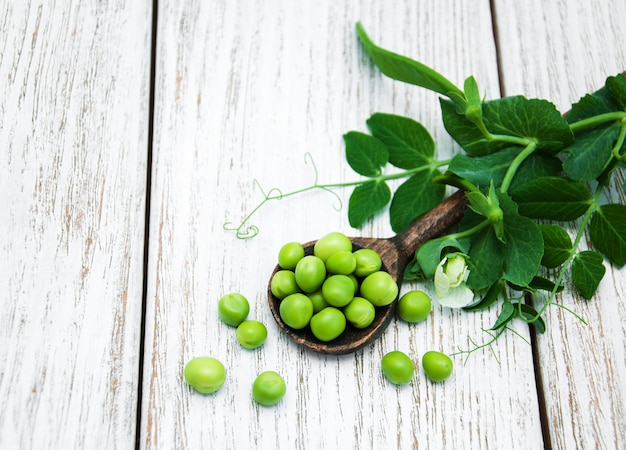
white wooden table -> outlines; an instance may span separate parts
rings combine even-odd
[[[235,449],[581,448],[626,449],[626,271],[609,269],[597,295],[588,303],[567,290],[558,300],[588,320],[588,327],[558,308],[549,309],[547,333],[534,339],[522,325],[495,344],[492,351],[477,352],[465,363],[458,355],[454,377],[442,384],[429,383],[421,370],[410,385],[395,388],[379,375],[382,354],[398,348],[418,359],[428,349],[452,352],[470,337],[481,340],[499,312],[496,307],[476,315],[436,307],[426,323],[411,326],[394,321],[379,341],[354,354],[332,358],[302,350],[279,331],[266,306],[266,285],[280,246],[287,241],[308,241],[334,230],[362,236],[391,236],[385,215],[354,231],[332,197],[320,192],[269,204],[254,217],[261,234],[246,242],[223,230],[224,221],[239,221],[261,200],[251,181],[256,178],[266,188],[294,189],[311,183],[315,174],[303,155],[312,153],[322,183],[355,179],[344,159],[342,133],[365,129],[365,120],[376,111],[410,116],[424,123],[434,135],[441,158],[456,148],[442,127],[436,94],[380,76],[358,43],[353,25],[360,20],[376,43],[434,67],[456,83],[474,73],[488,98],[517,94],[550,99],[563,112],[583,94],[602,86],[606,77],[626,70],[626,3],[622,0],[424,0],[316,1],[172,0],[63,1],[5,0],[0,3],[0,189],[2,201],[0,228],[0,449],[146,448]],[[251,317],[267,323],[270,338],[260,350],[246,352],[217,317],[216,302],[226,292],[242,292],[252,303]],[[181,378],[184,362],[197,355],[215,356],[225,363],[229,376],[222,390],[208,397],[192,391]],[[257,372],[277,369],[288,383],[287,396],[274,408],[255,406],[249,388]],[[614,187],[612,199],[625,202],[619,187]],[[339,190],[345,204],[350,192]]]

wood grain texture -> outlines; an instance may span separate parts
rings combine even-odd
[[[261,227],[257,238],[242,242],[223,229],[224,221],[238,223],[263,197],[252,181],[255,177],[266,192],[274,186],[289,191],[313,183],[316,173],[305,152],[312,154],[320,183],[355,180],[344,161],[342,135],[349,130],[365,130],[365,120],[376,111],[408,115],[424,123],[434,133],[440,158],[449,157],[454,146],[441,125],[437,95],[380,76],[358,44],[353,24],[360,19],[375,42],[437,68],[458,84],[474,73],[488,91],[499,92],[489,1],[421,1],[385,2],[279,1],[259,2],[215,1],[159,1],[159,12],[152,209],[141,446],[147,448],[317,448],[465,448],[539,448],[543,447],[531,349],[521,338],[512,334],[493,347],[499,361],[488,352],[478,353],[464,366],[462,356],[455,357],[456,376],[444,384],[428,383],[421,370],[410,385],[398,388],[386,382],[379,371],[382,354],[395,349],[406,351],[418,364],[422,353],[433,348],[449,352],[469,346],[468,337],[483,340],[498,311],[470,314],[436,308],[428,322],[413,326],[394,321],[378,341],[352,355],[326,356],[302,350],[277,329],[267,306],[266,289],[280,246],[289,241],[309,242],[335,229],[351,235],[386,237],[393,235],[383,216],[357,231],[349,228],[345,210],[335,211],[339,199],[320,191],[266,204],[251,222]],[[242,292],[251,302],[250,317],[268,324],[269,338],[262,348],[251,352],[238,346],[234,330],[219,322],[216,309],[218,298],[228,292]],[[192,391],[183,381],[183,365],[191,358],[203,354],[223,360],[229,374],[225,386],[207,397]],[[249,390],[256,375],[263,370],[278,370],[288,383],[287,396],[274,408],[255,406]],[[346,204],[350,191],[338,191],[339,198]],[[403,291],[429,286],[404,284]],[[520,326],[517,331],[528,339],[528,331]]]
[[[0,108],[0,191],[3,199],[0,226],[0,283],[3,287],[0,314],[0,445],[1,449],[134,448],[138,377],[138,355],[140,328],[147,137],[151,5],[148,1],[108,2],[9,1],[0,3]]]
[[[553,448],[583,448],[622,449],[626,447],[626,301],[624,280],[626,271],[609,267],[598,292],[591,301],[586,301],[568,290],[557,300],[586,319],[587,327],[565,311],[552,307],[548,319],[550,332],[538,338],[539,368],[543,380],[547,414],[547,426]],[[626,71],[626,3],[621,1],[530,2],[496,1],[496,12],[500,41],[504,90],[508,94],[524,92],[529,95],[550,99],[564,112],[584,94],[603,86],[606,77]],[[618,174],[617,181],[603,201],[625,203],[621,188],[624,181],[623,174]]]

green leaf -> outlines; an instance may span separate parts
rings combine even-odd
[[[535,291],[538,290],[542,290],[552,292],[556,288],[556,293],[564,291],[564,287],[561,283],[557,288],[554,282],[544,277],[539,276],[535,276],[529,285],[530,288]]]
[[[608,77],[605,84],[606,88],[612,96],[619,110],[626,111],[626,77],[622,74],[615,75],[617,76]]]
[[[486,189],[492,181],[497,188],[500,185],[512,161],[521,151],[521,147],[510,147],[494,153],[482,156],[470,156],[460,153],[455,155],[448,166],[448,170],[461,177],[466,179],[481,189]]]
[[[521,317],[530,324],[532,324],[539,333],[542,334],[546,332],[546,326],[545,322],[538,313],[533,307],[527,304],[523,303],[519,303],[514,306],[516,306]]]
[[[564,165],[567,175],[574,179],[584,181],[602,178],[611,164],[611,150],[620,131],[620,123],[625,109],[626,99],[626,79],[622,74],[607,78],[605,87],[591,94],[584,96],[574,105],[567,117],[568,122],[572,124],[604,114],[619,112],[614,121],[600,122],[589,128],[584,128],[576,133],[576,142],[564,151],[567,156]]]
[[[387,146],[389,153],[389,162],[396,167],[406,169],[410,169],[430,164],[434,155],[435,147],[434,141],[429,133],[421,124],[410,118],[381,113],[374,113],[367,121],[367,125],[373,135]]]
[[[479,299],[479,301],[471,305],[462,308],[463,310],[468,311],[474,311],[483,310],[487,308],[493,304],[499,297],[502,292],[504,284],[499,280],[489,287],[489,288],[483,297]]]
[[[555,153],[574,141],[574,137],[567,122],[553,104],[545,100],[537,99],[528,99],[522,96],[512,96],[484,103],[483,108],[484,120],[488,130],[494,134],[501,134],[537,140],[537,149],[551,153]]]
[[[472,236],[470,248],[468,252],[471,264],[470,273],[467,282],[467,286],[475,291],[485,289],[489,287],[501,277],[503,271],[505,255],[505,245],[496,237],[493,227],[487,227]]]
[[[591,198],[587,189],[583,183],[569,180],[561,177],[543,177],[524,184],[510,191],[513,200],[518,203],[520,214],[537,219],[543,219],[565,221],[575,220],[586,212],[590,204]]]
[[[381,168],[388,162],[389,154],[387,148],[381,141],[374,137],[360,132],[352,131],[347,133],[343,136],[346,148],[346,158],[348,163],[356,173],[369,177],[375,177],[381,175]]]
[[[570,237],[566,230],[557,225],[547,224],[540,224],[539,227],[542,233],[544,241],[544,254],[541,263],[544,266],[550,268],[556,268],[566,261],[569,257],[572,251],[572,242]]]
[[[552,153],[556,153],[573,142],[574,137],[567,122],[553,104],[545,100],[535,99],[528,99],[522,96],[512,96],[482,103],[482,115],[484,124],[490,133],[496,135],[504,135],[533,140],[537,141],[537,150]],[[444,124],[447,131],[465,150],[470,156],[479,156],[489,154],[511,145],[498,139],[487,139],[473,123],[465,117],[458,114],[450,102],[443,100],[441,102]]]
[[[391,227],[397,234],[409,227],[412,222],[417,218],[428,211],[441,202],[445,194],[445,186],[433,183],[433,178],[434,174],[439,174],[439,171],[432,171],[427,174],[421,173],[412,176],[397,188],[390,206],[389,214]]]
[[[564,170],[569,177],[575,180],[582,181],[590,181],[596,179],[602,174],[608,163],[611,157],[612,149],[619,134],[621,126],[619,122],[614,122],[603,127],[594,128],[586,132],[577,134],[576,141],[563,152],[567,155],[563,165]]]
[[[571,124],[587,118],[619,110],[619,108],[613,96],[606,88],[602,88],[592,94],[588,94],[582,97],[579,101],[572,105],[570,112],[569,111],[565,119]]]
[[[573,284],[579,292],[585,299],[590,300],[593,296],[597,288],[605,273],[605,269],[602,256],[598,253],[594,251],[582,251],[575,256],[572,262],[571,271]]]
[[[491,328],[491,330],[496,330],[503,327],[512,320],[513,320],[516,314],[517,310],[515,306],[510,302],[508,301],[503,304],[503,307],[495,323]]]
[[[619,204],[609,204],[600,206],[592,218],[590,226],[590,237],[595,247],[607,257],[612,264],[621,267],[626,263],[626,206]]]
[[[348,216],[350,225],[355,228],[359,228],[373,215],[387,205],[391,197],[390,189],[386,183],[372,180],[357,186],[353,191],[349,200]]]
[[[518,214],[517,205],[508,195],[499,192],[500,205],[504,214],[504,255],[504,278],[512,283],[522,286],[528,285],[536,274],[539,268],[543,254],[543,236],[537,224],[532,220]]]
[[[464,115],[458,113],[457,106],[451,101],[444,99],[440,99],[443,123],[446,130],[450,135],[466,152],[469,156],[482,156],[490,154],[511,146],[511,144],[497,140],[488,140],[472,121],[468,120]]]
[[[442,258],[442,252],[448,248],[453,248],[456,252],[467,253],[469,246],[469,239],[462,239],[458,240],[447,236],[442,237],[430,240],[423,244],[417,249],[414,260],[418,265],[423,276],[428,279],[432,278],[434,276],[436,269]]]
[[[522,291],[533,293],[539,290],[543,290],[547,291],[552,292],[556,286],[554,282],[544,277],[539,276],[535,276],[531,282],[526,286],[519,286],[511,283],[507,283],[513,290]],[[556,292],[561,292],[565,288],[562,284],[557,287]]]
[[[431,68],[423,64],[401,55],[386,50],[374,44],[366,33],[362,25],[357,23],[357,34],[366,51],[381,71],[390,78],[416,85],[437,92],[446,96],[453,95],[457,98],[464,98],[464,93],[442,75]]]
[[[415,259],[412,259],[407,265],[405,269],[403,280],[407,281],[418,280],[424,280],[425,278],[421,270],[419,265]]]

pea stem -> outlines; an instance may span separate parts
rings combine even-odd
[[[612,150],[613,157],[619,161],[623,161],[624,157],[620,154],[620,150],[624,143],[626,139],[626,116],[621,121],[621,125],[620,132],[618,136],[617,140]]]
[[[534,152],[537,147],[537,142],[532,140],[526,140],[526,145],[524,149],[514,158],[506,173],[501,185],[500,189],[502,193],[506,193],[517,171],[524,160]]]
[[[477,233],[491,224],[491,222],[488,218],[478,224],[466,230],[461,231],[456,233],[449,234],[447,237],[451,239],[459,240],[464,238],[469,237]]]
[[[617,111],[615,112],[610,112],[601,114],[577,121],[570,124],[570,128],[572,132],[576,133],[582,130],[608,122],[621,120],[622,121],[626,119],[626,112],[622,111]]]
[[[573,260],[577,253],[577,250],[589,222],[598,205],[599,198],[602,192],[601,186],[598,186],[589,207],[583,217],[580,227],[579,227],[568,258],[563,265],[555,281],[554,287],[551,292],[550,295],[535,317],[526,319],[529,323],[535,320],[551,305],[555,305],[573,314],[578,319],[585,324],[588,324],[583,318],[565,306],[555,302],[556,296],[559,288],[567,270],[571,265]]]

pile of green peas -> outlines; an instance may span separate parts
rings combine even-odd
[[[286,325],[294,329],[303,329],[308,326],[319,341],[328,342],[340,336],[349,324],[358,329],[363,329],[371,325],[375,318],[376,308],[388,305],[398,297],[398,286],[391,276],[383,270],[380,256],[372,249],[363,248],[353,251],[352,241],[341,232],[331,232],[318,240],[315,244],[311,255],[306,255],[303,245],[297,242],[291,242],[282,246],[278,255],[279,270],[274,274],[270,283],[270,290],[275,297],[280,300],[279,312],[282,320]]]
[[[221,321],[227,325],[236,328],[236,337],[241,346],[247,349],[254,349],[260,347],[267,340],[267,330],[264,324],[258,321],[248,319],[250,308],[248,300],[242,295],[238,293],[229,293],[221,297],[218,302],[218,314]],[[185,365],[183,374],[186,381],[193,389],[204,394],[211,394],[217,391],[224,385],[226,378],[226,370],[223,364],[217,358],[203,356],[193,358]],[[277,404],[284,396],[286,392],[286,384],[281,375],[274,371],[264,371],[255,378],[251,389],[253,401],[263,406],[271,406]]]

